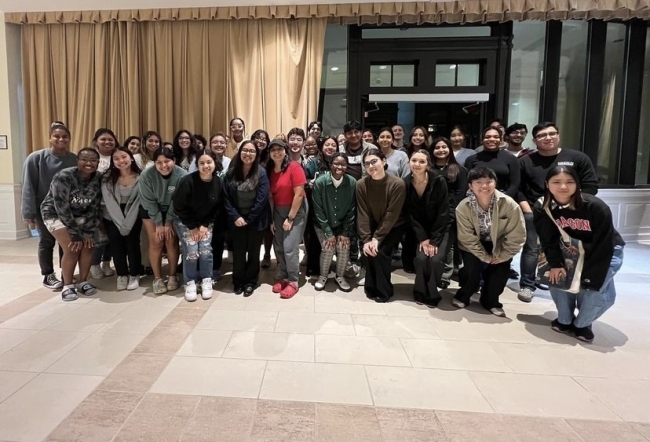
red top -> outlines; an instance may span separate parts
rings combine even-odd
[[[306,177],[303,168],[299,163],[292,161],[284,172],[279,172],[272,171],[270,177],[270,187],[274,204],[277,206],[292,206],[294,195],[294,187],[303,186],[306,184]]]

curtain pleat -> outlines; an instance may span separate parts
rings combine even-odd
[[[53,120],[61,120],[70,126],[73,150],[90,145],[93,132],[100,127],[111,127],[122,142],[129,135],[140,135],[147,130],[159,130],[164,140],[171,140],[176,130],[184,128],[208,137],[217,130],[226,132],[229,119],[237,115],[245,120],[249,134],[257,128],[265,128],[271,133],[286,131],[294,126],[304,127],[317,113],[326,19],[291,20],[185,21],[84,23],[24,26],[22,30],[23,50],[23,69],[28,152],[47,145],[48,127]]]
[[[5,13],[6,22],[21,24],[80,23],[101,23],[121,21],[127,22],[201,20],[265,19],[328,18],[331,23],[352,24],[419,23],[470,23],[494,21],[523,20],[611,19],[650,18],[650,0],[459,0],[453,1],[399,2],[310,5],[287,5],[215,7],[89,11],[68,11]]]

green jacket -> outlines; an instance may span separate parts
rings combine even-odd
[[[171,223],[174,215],[172,201],[172,197],[177,185],[181,178],[187,174],[181,167],[175,166],[170,177],[164,180],[155,167],[151,167],[142,172],[139,181],[140,203],[156,226],[161,226],[166,223]],[[167,212],[166,218],[163,223],[162,212]]]
[[[314,184],[312,192],[313,208],[318,227],[323,231],[326,238],[334,237],[334,229],[342,228],[341,235],[349,237],[353,234],[355,227],[356,205],[356,197],[355,192],[356,180],[349,175],[344,174],[342,182],[337,189],[334,187],[331,175],[329,172],[318,177]]]

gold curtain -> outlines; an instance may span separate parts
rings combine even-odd
[[[331,23],[350,24],[419,23],[463,23],[517,20],[616,19],[650,18],[650,0],[474,0],[434,1],[420,2],[398,2],[292,5],[213,7],[88,11],[65,11],[14,13],[5,14],[6,21],[11,23],[26,24],[71,23],[101,23],[117,21],[132,21],[141,22],[150,21],[270,19],[327,18]]]
[[[290,20],[184,21],[79,23],[22,26],[23,69],[28,152],[47,145],[47,129],[52,120],[61,120],[69,124],[74,151],[89,144],[96,128],[111,127],[122,142],[129,135],[140,135],[146,130],[159,130],[165,140],[171,140],[175,131],[182,128],[208,136],[217,131],[226,131],[229,119],[237,115],[245,120],[249,133],[262,126],[272,134],[296,126],[304,127],[317,113],[326,19]]]

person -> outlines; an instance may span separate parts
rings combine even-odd
[[[124,142],[123,146],[130,150],[133,155],[135,156],[135,155],[140,153],[141,144],[140,139],[138,136],[132,135],[127,138]]]
[[[406,215],[407,227],[404,239],[402,259],[404,255],[415,257],[411,259],[415,274],[413,293],[415,301],[431,308],[437,306],[441,299],[438,289],[444,268],[444,261],[449,247],[448,220],[449,205],[447,183],[443,175],[435,174],[431,169],[432,162],[429,152],[423,148],[412,153],[409,162],[411,173],[404,179],[406,188],[406,197],[404,205]]]
[[[195,133],[193,137],[196,145],[197,151],[199,151],[203,150],[208,146],[206,138],[203,135]]]
[[[102,211],[103,222],[110,242],[117,276],[116,287],[118,291],[125,290],[134,290],[138,288],[141,269],[141,257],[140,240],[142,221],[139,216],[140,201],[139,192],[139,179],[141,171],[138,166],[131,151],[126,147],[118,146],[112,154],[110,166],[102,181],[101,188],[103,202]]]
[[[142,143],[145,147],[142,150],[143,155],[141,159],[143,165],[139,165],[143,171],[144,170],[150,167],[154,166],[153,157],[154,152],[162,145],[162,139],[159,134],[155,131],[146,131],[142,138]]]
[[[227,171],[230,165],[231,159],[225,155],[226,150],[227,146],[227,140],[225,134],[218,132],[211,136],[209,145],[211,150],[215,154],[218,161],[222,164],[222,168],[223,172]]]
[[[348,122],[344,126],[344,142],[339,144],[339,151],[346,154],[348,161],[347,173],[357,180],[361,179],[363,173],[362,164],[362,155],[364,151],[374,146],[365,142],[361,138],[361,124],[357,121],[353,120]]]
[[[316,290],[323,290],[327,282],[334,254],[336,254],[336,275],[335,280],[339,288],[346,293],[352,290],[345,276],[349,255],[350,241],[354,236],[356,212],[355,179],[346,173],[347,163],[347,157],[341,153],[334,153],[330,163],[330,172],[320,175],[316,181],[312,191],[313,207],[315,222],[315,233],[321,245],[319,278],[314,285]]]
[[[339,145],[339,146],[344,144],[346,141],[346,137],[344,133],[340,133],[336,138]]]
[[[77,159],[77,166],[63,169],[52,178],[50,190],[40,206],[43,223],[63,249],[63,256],[61,261],[63,281],[63,289],[61,294],[63,301],[72,301],[78,299],[78,293],[87,296],[94,295],[97,291],[96,287],[88,282],[88,278],[94,245],[94,235],[99,223],[101,194],[100,179],[97,169],[99,162],[99,154],[94,148],[84,148],[79,151]],[[76,265],[79,266],[79,283],[75,286],[73,277]]]
[[[263,129],[257,129],[251,136],[251,140],[257,148],[259,152],[259,158],[256,159],[264,169],[268,160],[268,152],[267,147],[270,140],[269,134]]]
[[[465,162],[468,157],[475,154],[474,150],[465,147],[466,145],[466,136],[461,126],[457,125],[453,127],[453,128],[450,134],[450,139],[453,151],[454,156],[458,164],[465,167]]]
[[[404,178],[410,174],[409,163],[409,156],[402,150],[395,150],[393,143],[394,139],[392,131],[390,127],[384,127],[378,132],[377,143],[378,146],[385,156],[388,166],[385,172],[400,178]]]
[[[440,288],[444,289],[448,288],[455,268],[458,268],[460,263],[460,254],[457,241],[456,208],[461,201],[465,198],[467,190],[467,170],[457,162],[453,153],[451,141],[443,137],[438,137],[432,142],[433,164],[433,170],[440,175],[444,177],[447,183],[449,206],[449,229],[448,252],[444,262],[444,268],[439,285]]]
[[[584,249],[584,258],[580,281],[580,292],[572,293],[551,285],[550,292],[559,314],[551,325],[552,329],[561,333],[571,333],[581,341],[592,342],[594,338],[592,327],[593,322],[603,315],[615,302],[616,296],[614,277],[623,264],[625,242],[613,225],[612,214],[608,205],[595,196],[581,192],[579,174],[575,168],[564,165],[558,165],[550,169],[546,177],[546,189],[542,205],[535,205],[534,214],[534,225],[550,268],[549,280],[553,283],[559,283],[566,277],[569,263],[564,260],[560,245],[561,236],[559,228],[563,229],[569,237],[581,241]]]
[[[201,297],[206,300],[212,298],[213,253],[211,244],[214,225],[219,212],[223,210],[222,181],[216,174],[218,161],[211,149],[205,149],[198,152],[195,159],[197,170],[180,178],[172,197],[174,227],[177,235],[180,240],[183,260],[184,295],[187,302],[194,302],[197,298],[197,282],[201,287]]]
[[[376,141],[376,137],[371,129],[364,129],[362,133],[362,140],[366,143],[373,145],[375,145]]]
[[[307,135],[312,137],[316,140],[318,140],[322,135],[322,123],[319,121],[313,121],[308,124],[307,133]]]
[[[176,164],[183,168],[185,171],[194,172],[190,169],[191,165],[196,166],[196,156],[198,150],[194,136],[188,131],[184,129],[180,129],[175,135],[172,144],[172,148],[174,152]]]
[[[95,280],[113,276],[115,273],[110,265],[112,258],[112,251],[105,232],[105,227],[100,219],[98,240],[94,247],[92,263],[90,269],[90,275]],[[95,133],[92,142],[93,147],[97,150],[100,155],[100,161],[97,170],[98,174],[102,176],[109,170],[112,159],[112,154],[118,144],[115,134],[109,128],[100,128]],[[102,211],[104,204],[102,200]]]
[[[502,140],[502,136],[498,129],[493,127],[488,127],[483,130],[482,137],[484,150],[469,157],[465,162],[465,167],[469,170],[479,166],[487,167],[494,171],[497,177],[497,190],[516,200],[519,189],[520,179],[520,170],[518,161],[515,157],[507,153],[499,147]]]
[[[273,293],[279,293],[282,298],[292,298],[298,291],[299,263],[299,245],[304,233],[307,212],[304,186],[306,182],[304,171],[300,164],[291,160],[289,149],[282,140],[276,139],[269,144],[269,152],[270,160],[267,164],[267,172],[270,183],[270,196],[269,200],[272,213],[272,223],[271,228],[274,233],[274,248],[277,260],[280,280],[273,285],[272,289]]]
[[[385,155],[380,149],[371,148],[363,153],[362,162],[368,175],[358,181],[356,189],[358,228],[359,239],[363,242],[363,252],[366,262],[366,272],[364,284],[364,291],[367,297],[381,303],[388,302],[393,295],[393,286],[391,282],[391,254],[402,238],[404,231],[404,216],[402,211],[406,195],[405,183],[402,179],[386,173],[388,166]]]
[[[313,137],[307,137],[304,148],[305,152],[305,156],[303,160],[303,167],[307,181],[305,188],[305,193],[307,200],[307,220],[304,233],[303,243],[305,247],[305,260],[304,264],[306,265],[305,275],[308,277],[320,274],[320,262],[321,246],[315,230],[315,218],[312,197],[312,190],[315,182],[318,177],[329,170],[329,163],[324,157],[321,150],[316,141]]]
[[[228,158],[232,158],[237,151],[242,142],[246,139],[245,130],[245,124],[243,119],[238,117],[232,118],[229,123],[230,133],[230,141],[227,149],[225,154]]]
[[[238,295],[243,293],[245,297],[251,296],[257,286],[260,269],[260,250],[265,235],[269,228],[271,213],[269,209],[269,196],[270,186],[266,171],[259,163],[260,151],[256,144],[250,141],[246,141],[240,145],[238,153],[233,159],[232,166],[226,174],[224,186],[225,206],[228,216],[228,227],[232,233],[233,251],[233,279],[234,293]]]
[[[302,166],[304,164],[303,149],[305,141],[305,135],[304,130],[298,127],[294,127],[288,132],[287,137],[287,144],[289,151],[291,161],[294,161],[298,163]]]
[[[420,126],[415,126],[411,131],[409,137],[409,141],[407,145],[400,150],[406,153],[409,158],[416,151],[422,149],[429,151],[429,144],[427,140],[427,131],[424,127]]]
[[[49,128],[49,139],[50,147],[32,152],[25,161],[23,169],[23,180],[21,204],[22,217],[31,229],[37,228],[39,233],[38,254],[38,260],[41,273],[43,286],[50,289],[60,289],[64,283],[58,279],[54,269],[53,256],[56,240],[44,224],[40,208],[43,201],[48,194],[53,177],[60,171],[66,168],[77,166],[77,156],[69,151],[70,137],[70,131],[61,121],[55,121]],[[59,246],[59,255],[63,253]]]
[[[464,308],[470,303],[470,298],[479,288],[479,284],[482,276],[483,282],[481,289],[480,304],[496,316],[505,317],[505,312],[499,298],[507,283],[511,260],[521,249],[525,240],[525,229],[523,216],[518,204],[511,198],[497,190],[497,177],[494,171],[484,166],[478,166],[468,172],[469,193],[467,198],[463,199],[456,209],[458,242],[464,264],[460,271],[460,288],[454,296],[452,303],[456,308]]]
[[[532,129],[533,140],[538,150],[519,159],[521,178],[520,187],[517,199],[523,211],[526,224],[526,238],[520,263],[520,289],[518,293],[518,299],[523,302],[531,302],[537,287],[543,288],[536,283],[536,272],[539,252],[538,237],[533,220],[533,208],[535,204],[546,192],[546,176],[551,169],[560,164],[571,166],[578,174],[581,193],[586,194],[596,195],[598,191],[598,179],[591,161],[587,155],[577,150],[562,148],[560,132],[555,122],[541,122]]]
[[[505,151],[513,155],[518,158],[534,153],[535,149],[525,148],[522,147],[528,132],[527,125],[520,123],[515,123],[505,128],[505,137],[507,144]]]
[[[316,137],[311,136],[307,136],[304,143],[304,150],[303,167],[306,167],[311,160],[320,156],[320,151]]]
[[[180,179],[187,174],[181,167],[174,165],[175,157],[172,149],[163,146],[156,149],[153,155],[153,162],[155,167],[145,169],[141,175],[139,187],[141,204],[142,208],[140,213],[147,235],[149,260],[154,274],[153,289],[154,294],[163,294],[177,289],[179,285],[176,274],[179,255],[179,242],[172,226],[174,214],[172,198]],[[166,248],[169,267],[169,277],[167,283],[163,280],[162,271],[162,260],[163,248]]]
[[[392,126],[391,130],[394,136],[394,146],[396,150],[403,149],[405,146],[404,140],[404,135],[405,135],[403,126],[399,124],[396,124]]]

